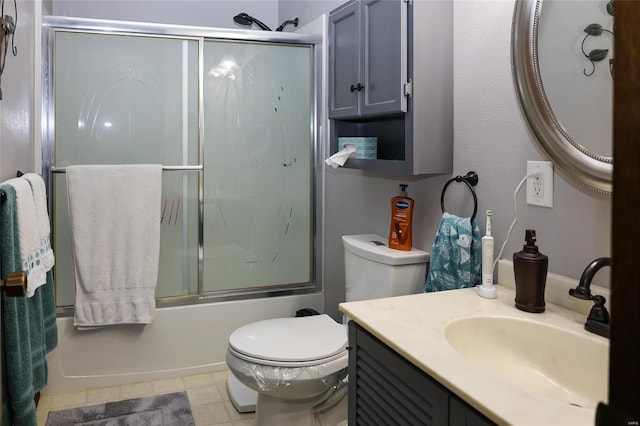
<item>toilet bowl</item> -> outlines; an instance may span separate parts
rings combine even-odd
[[[226,360],[229,369],[242,384],[257,392],[256,424],[260,426],[271,425],[322,425],[324,417],[337,417],[346,419],[346,384],[345,380],[348,364],[347,331],[345,326],[337,323],[326,314],[305,317],[270,319],[249,324],[234,331],[230,336]]]
[[[276,426],[289,425],[302,426],[347,425],[347,375],[348,359],[346,326],[338,323],[326,314],[301,317],[271,319],[248,324],[234,331],[229,338],[226,360],[231,373],[227,386],[231,401],[239,412],[252,411],[255,405],[257,426]],[[388,249],[385,238],[374,234],[342,236],[345,253],[345,300],[352,301],[396,296],[420,292],[424,285],[429,254],[419,249],[404,251]]]

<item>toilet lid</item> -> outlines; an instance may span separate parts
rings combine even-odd
[[[239,328],[232,333],[229,339],[229,346],[237,352],[253,358],[269,361],[300,362],[324,359],[335,355],[345,350],[347,343],[347,332],[345,326],[337,323],[326,314],[303,317],[270,319],[249,324]]]

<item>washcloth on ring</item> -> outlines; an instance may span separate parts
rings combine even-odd
[[[476,223],[472,223],[470,218],[462,218],[445,212],[442,216],[431,252],[428,276],[423,292],[429,292],[471,287],[481,284],[481,236],[480,231]]]

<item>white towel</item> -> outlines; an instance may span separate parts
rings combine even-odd
[[[155,289],[157,282],[160,244],[161,165],[86,165],[88,166],[67,166],[67,180],[69,212],[76,285],[75,315],[74,324],[80,327],[88,327],[119,324],[147,324],[152,322],[155,314]]]
[[[41,255],[40,246],[40,242],[35,203],[31,186],[26,179],[18,178],[13,178],[4,183],[10,185],[15,189],[16,195],[16,203],[19,241],[22,270],[26,272],[27,276],[27,282],[26,297],[32,297],[35,293],[36,289],[46,283],[46,272]]]
[[[50,220],[47,206],[46,187],[44,181],[40,175],[33,173],[27,173],[22,176],[30,183],[33,194],[34,200],[40,248],[40,253],[45,273],[53,267],[55,263],[55,259],[50,240]]]

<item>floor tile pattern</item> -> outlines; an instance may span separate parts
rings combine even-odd
[[[226,389],[226,381],[229,374],[228,370],[223,371],[145,382],[96,389],[80,392],[46,395],[41,396],[37,409],[38,426],[44,426],[49,411],[133,398],[180,391],[186,391],[196,426],[255,426],[255,413],[241,414],[236,411],[229,399]]]

